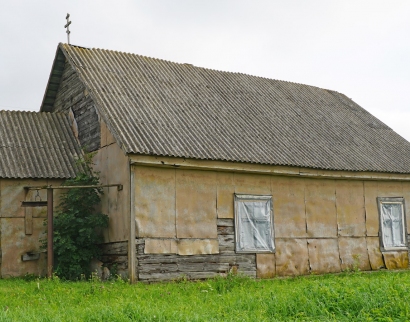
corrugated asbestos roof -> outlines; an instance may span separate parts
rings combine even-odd
[[[70,178],[75,177],[76,173],[80,170],[84,171],[81,166],[76,163],[82,152],[74,136],[69,123],[67,115],[60,113],[44,113],[13,111],[0,111],[0,178]]]
[[[83,48],[64,44],[58,46],[75,69],[95,100],[102,116],[117,140],[126,152],[147,155],[172,156],[198,159],[219,160],[340,170],[410,173],[410,143],[343,94],[337,92],[316,87],[236,73],[218,71],[131,54],[107,50]]]

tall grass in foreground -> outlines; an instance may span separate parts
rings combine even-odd
[[[64,282],[57,279],[51,280],[43,279],[28,281],[21,279],[0,280],[0,321],[410,321],[410,271],[394,272],[383,271],[371,273],[346,273],[338,275],[312,276],[282,279],[264,280],[254,280],[239,276],[232,276],[197,282],[184,281],[167,283],[130,285],[122,281],[101,282],[94,280],[86,282]]]

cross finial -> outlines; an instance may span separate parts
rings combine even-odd
[[[68,13],[67,12],[66,18],[67,22],[65,26],[63,27],[68,29],[66,31],[67,34],[68,44],[70,44],[70,33],[69,26],[71,23],[71,21],[69,21],[70,14]]]

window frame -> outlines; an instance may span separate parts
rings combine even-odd
[[[395,251],[404,250],[408,250],[407,230],[407,226],[405,209],[405,201],[403,197],[377,197],[377,201],[379,216],[379,232],[380,248],[382,252]],[[405,246],[385,246],[383,222],[382,207],[382,203],[389,204],[401,204],[402,233],[403,241]]]
[[[234,195],[234,205],[235,227],[235,253],[275,253],[276,251],[275,241],[274,226],[273,201],[271,195],[235,194]],[[238,206],[240,202],[246,202],[244,201],[263,202],[269,202],[270,218],[269,227],[271,238],[270,243],[271,241],[272,249],[270,250],[246,249],[239,248],[240,242],[240,229],[241,225],[238,211],[239,207]]]

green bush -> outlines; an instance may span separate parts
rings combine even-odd
[[[55,274],[61,278],[69,280],[76,280],[83,277],[88,278],[91,272],[89,267],[91,259],[100,257],[101,251],[97,244],[102,242],[102,238],[101,229],[108,226],[108,216],[95,211],[96,207],[101,201],[102,188],[79,188],[77,189],[68,189],[61,195],[61,202],[54,221],[54,242]],[[92,155],[87,155],[81,162],[87,171],[80,173],[73,179],[66,180],[63,185],[69,186],[94,185],[100,185],[98,174],[91,169],[91,159]]]

